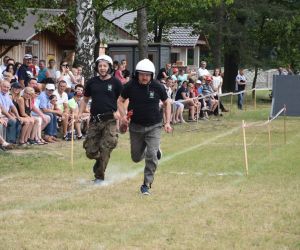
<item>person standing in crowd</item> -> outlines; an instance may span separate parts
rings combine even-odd
[[[164,106],[166,120],[164,126],[165,131],[168,133],[172,131],[170,124],[171,114],[171,104],[163,85],[154,80],[155,72],[154,64],[148,59],[143,59],[136,64],[135,77],[129,83],[125,85],[121,95],[118,100],[118,108],[122,118],[121,125],[129,126],[129,122],[127,118],[125,105],[124,104],[127,99],[129,99],[129,105],[128,110],[132,110],[133,113],[129,128],[131,149],[131,157],[134,162],[138,162],[145,159],[144,180],[140,188],[141,194],[150,195],[149,189],[150,189],[154,179],[154,174],[158,165],[158,161],[161,157],[160,142],[162,123],[162,114],[159,108],[160,101],[162,101]]]
[[[56,70],[57,72],[56,65],[56,61],[54,59],[50,59],[48,63],[48,68],[47,68],[50,75],[49,77],[53,79],[54,82],[56,82]]]
[[[123,73],[122,73],[124,69],[125,69],[123,64],[119,64],[118,67],[119,68],[115,71],[115,75],[114,75],[117,79],[121,81],[122,85],[123,84],[127,83],[127,79],[123,76]]]
[[[167,63],[165,67],[166,68],[161,68],[158,73],[157,78],[157,80],[165,79],[170,76],[172,76],[172,71],[171,64],[169,63]]]
[[[244,69],[240,68],[239,71],[238,75],[236,77],[236,91],[241,92],[239,91],[244,91],[246,86],[246,78],[244,74]],[[244,93],[240,93],[239,95],[238,93],[238,99],[237,106],[238,104],[238,109],[242,110],[243,109],[243,105]]]
[[[57,81],[64,80],[67,84],[67,88],[66,92],[69,93],[70,93],[71,90],[73,85],[77,82],[76,81],[73,74],[70,69],[69,66],[68,62],[64,61],[63,60],[60,64],[60,70],[58,71],[56,71],[56,79]]]
[[[201,77],[210,75],[209,71],[206,69],[207,64],[206,61],[201,61],[200,66],[200,68],[198,70],[198,77]]]
[[[8,64],[8,60],[11,58],[8,56],[4,56],[2,65],[0,65],[0,80],[1,78],[3,70],[4,72]]]
[[[127,63],[126,59],[122,59],[121,62],[122,66],[123,64],[124,70],[122,71],[123,77],[126,79],[127,83],[130,79],[130,72],[127,68]]]
[[[116,122],[119,118],[117,111],[117,100],[121,93],[122,89],[122,83],[114,77],[110,75],[112,71],[112,65],[113,63],[111,57],[104,55],[100,55],[95,62],[95,70],[99,75],[88,80],[85,87],[84,96],[81,102],[78,115],[79,120],[84,112],[91,97],[92,100],[91,105],[91,119],[90,124],[85,141],[84,140],[83,147],[85,148],[87,157],[96,160],[93,169],[95,177],[94,183],[97,184],[101,183],[105,177],[105,172],[112,150],[117,146],[118,138]]]
[[[44,79],[49,78],[51,77],[50,73],[46,67],[46,63],[45,60],[40,60],[39,63],[39,71],[38,76],[37,78],[39,83],[41,83]]]
[[[115,73],[118,69],[119,62],[116,60],[114,60],[113,63],[111,75],[114,76],[115,76]]]
[[[30,64],[31,71],[33,72],[33,75],[36,79],[38,76],[38,74],[40,69],[38,65],[38,58],[37,56],[33,56],[32,59],[32,64]]]
[[[73,69],[72,70],[74,77],[76,81],[76,84],[74,87],[75,90],[75,87],[77,84],[80,84],[84,86],[85,82],[84,81],[84,76],[82,74],[82,66],[80,65],[76,67],[71,68]]]
[[[32,55],[28,54],[25,54],[23,59],[23,63],[21,67],[19,68],[18,73],[18,80],[21,85],[23,89],[28,86],[29,79],[30,80],[33,76],[33,74],[29,66],[31,65],[32,61]]]
[[[222,93],[222,89],[223,79],[221,75],[221,69],[219,68],[215,68],[213,74],[212,79],[213,77],[212,83],[212,87],[214,91],[215,93],[216,91],[215,99],[218,100],[219,100],[219,106],[222,112],[228,112],[228,111],[224,106],[222,102],[219,97]],[[218,112],[220,111],[218,110],[217,110]]]

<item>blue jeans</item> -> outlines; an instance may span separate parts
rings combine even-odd
[[[50,116],[50,121],[49,123],[44,130],[45,134],[45,135],[52,136],[56,136],[57,134],[57,118],[55,114],[51,113],[44,113],[49,116]]]
[[[240,93],[242,94],[238,94],[238,103],[237,104],[239,109],[242,109],[244,96],[244,93]]]
[[[10,143],[14,143],[15,144],[20,133],[21,127],[21,125],[19,121],[15,119],[16,120],[9,119],[7,123],[6,134],[6,141]]]

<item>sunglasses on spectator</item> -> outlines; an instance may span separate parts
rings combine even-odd
[[[66,67],[70,65],[66,64],[62,64],[62,66],[65,66]]]

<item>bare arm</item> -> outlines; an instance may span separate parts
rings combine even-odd
[[[19,98],[17,101],[17,102],[19,106],[19,110],[20,114],[18,114],[22,117],[28,117],[28,116],[25,112],[25,103],[23,98]]]
[[[86,110],[88,102],[89,102],[90,97],[88,97],[84,96],[82,100],[80,101],[79,110],[78,117],[80,117],[85,110]]]
[[[165,131],[168,133],[172,131],[172,127],[170,126],[171,114],[171,101],[169,98],[164,101],[163,100],[164,109],[166,120],[164,127]]]
[[[119,96],[118,101],[117,99],[118,110],[122,119],[124,117],[126,116],[126,109],[124,104],[126,100],[127,99],[122,98],[124,97]]]

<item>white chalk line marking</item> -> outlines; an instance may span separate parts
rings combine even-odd
[[[78,182],[84,186],[87,186],[82,189],[74,192],[67,192],[57,197],[52,198],[39,202],[38,204],[34,203],[29,204],[20,206],[18,208],[9,210],[8,211],[4,211],[0,213],[0,217],[4,217],[8,215],[15,214],[19,214],[23,212],[27,209],[34,209],[41,208],[50,204],[76,196],[76,195],[88,192],[93,191],[98,188],[104,187],[122,182],[128,179],[134,178],[145,169],[141,168],[129,173],[118,173],[115,175],[111,176],[108,173],[108,178],[99,185],[93,185],[90,180],[79,179]],[[165,157],[160,161],[160,165],[179,156],[187,153],[201,147],[211,143],[223,137],[225,137],[237,131],[242,127],[239,126],[227,131],[205,141],[175,153]]]

